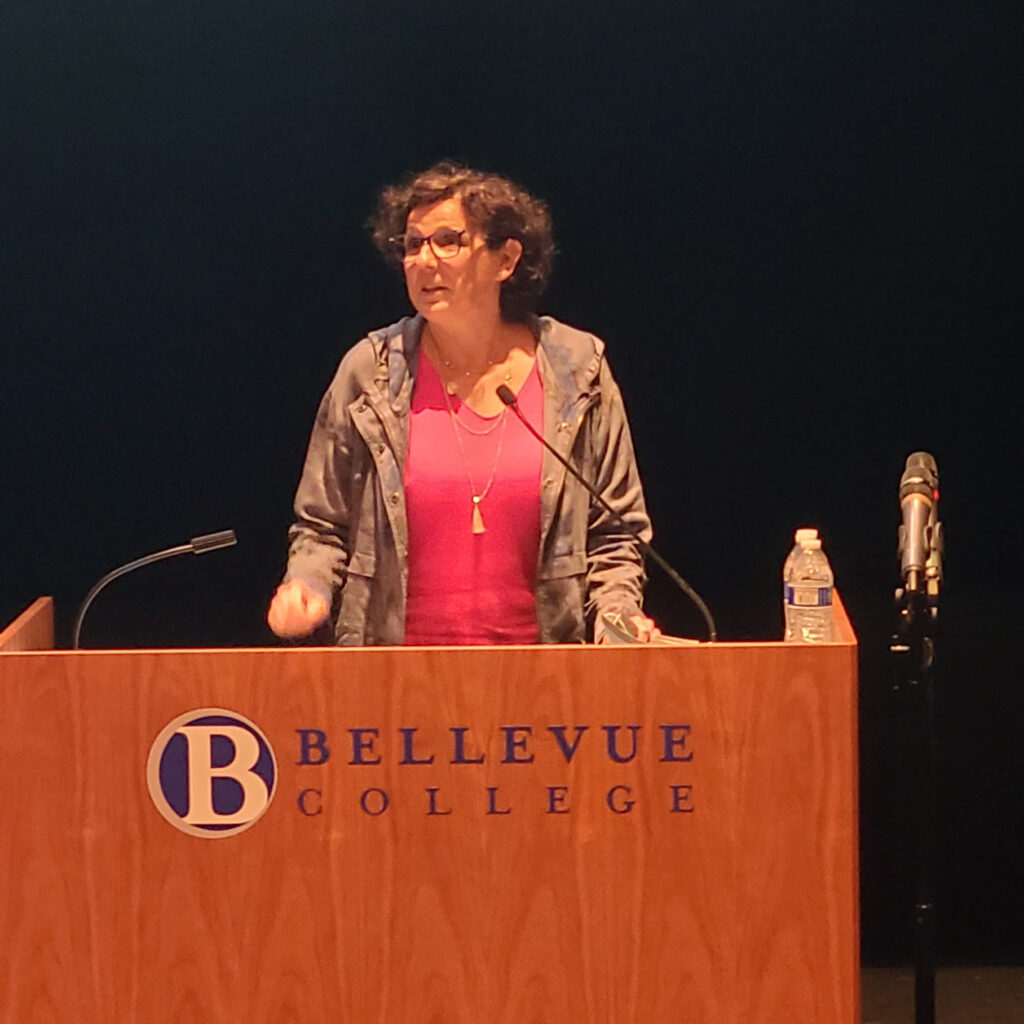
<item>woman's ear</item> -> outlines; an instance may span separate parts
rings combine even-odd
[[[513,274],[523,253],[523,246],[520,240],[513,238],[507,238],[499,251],[501,255],[501,262],[499,266],[499,281],[503,282],[509,279]]]

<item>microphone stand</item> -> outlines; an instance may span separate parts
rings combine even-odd
[[[936,925],[934,890],[938,829],[938,738],[936,726],[936,700],[935,669],[937,625],[942,574],[942,531],[934,507],[925,532],[928,553],[923,574],[915,569],[907,570],[904,586],[896,590],[897,628],[890,647],[895,673],[895,689],[905,693],[911,704],[912,726],[911,742],[913,771],[911,799],[916,812],[914,821],[917,844],[917,878],[914,913],[915,1024],[935,1024]]]

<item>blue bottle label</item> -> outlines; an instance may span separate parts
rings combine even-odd
[[[794,607],[826,607],[832,605],[832,587],[821,587],[793,585],[785,585],[785,599],[787,604]]]

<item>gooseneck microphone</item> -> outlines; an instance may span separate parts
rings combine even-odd
[[[133,570],[164,559],[187,553],[202,554],[222,548],[233,546],[238,542],[233,529],[193,537],[188,543],[169,548],[140,558],[118,568],[107,574],[89,591],[76,617],[73,634],[72,648],[78,650],[82,623],[89,606],[102,589],[115,579]]]
[[[899,532],[899,548],[901,559],[901,573],[906,593],[915,593],[924,589],[926,579],[938,580],[941,573],[941,528],[937,518],[937,505],[939,496],[937,464],[933,456],[926,452],[916,452],[908,456],[899,489],[899,499],[902,515],[902,522]]]
[[[582,484],[594,501],[631,535],[635,538],[643,553],[651,558],[691,600],[701,613],[706,623],[710,642],[717,642],[717,632],[711,612],[701,597],[652,546],[640,537],[638,530],[625,521],[621,515],[613,509],[600,493],[583,477],[579,471],[548,442],[542,436],[524,416],[517,404],[516,396],[507,385],[503,384],[496,389],[497,396],[507,407],[511,409],[530,434],[538,440],[544,448],[554,456],[578,482]]]

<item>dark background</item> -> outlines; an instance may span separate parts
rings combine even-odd
[[[909,963],[912,892],[906,709],[891,688],[886,652],[896,580],[897,485],[907,454],[924,447],[939,460],[948,543],[939,675],[943,828],[939,891],[941,956],[945,961],[1024,963],[1022,700],[1011,589],[1020,577],[1020,392],[1010,339],[1020,339],[1021,185],[1020,11],[1016,5],[866,0],[824,3],[688,2],[396,3],[391,0],[6,2],[0,8],[0,516],[5,542],[0,597],[2,623],[44,592],[57,598],[59,641],[67,645],[77,603],[107,569],[203,532],[234,527],[240,546],[205,558],[168,561],[113,584],[90,612],[83,641],[90,646],[267,645],[263,614],[283,563],[290,505],[315,407],[343,349],[408,309],[401,287],[372,252],[363,226],[379,186],[447,155],[515,176],[552,205],[560,254],[544,310],[604,336],[628,405],[660,550],[707,598],[724,639],[778,637],[780,568],[796,526],[818,525],[861,642],[863,940],[867,963]],[[648,608],[668,631],[700,634],[698,616],[655,574]]]

